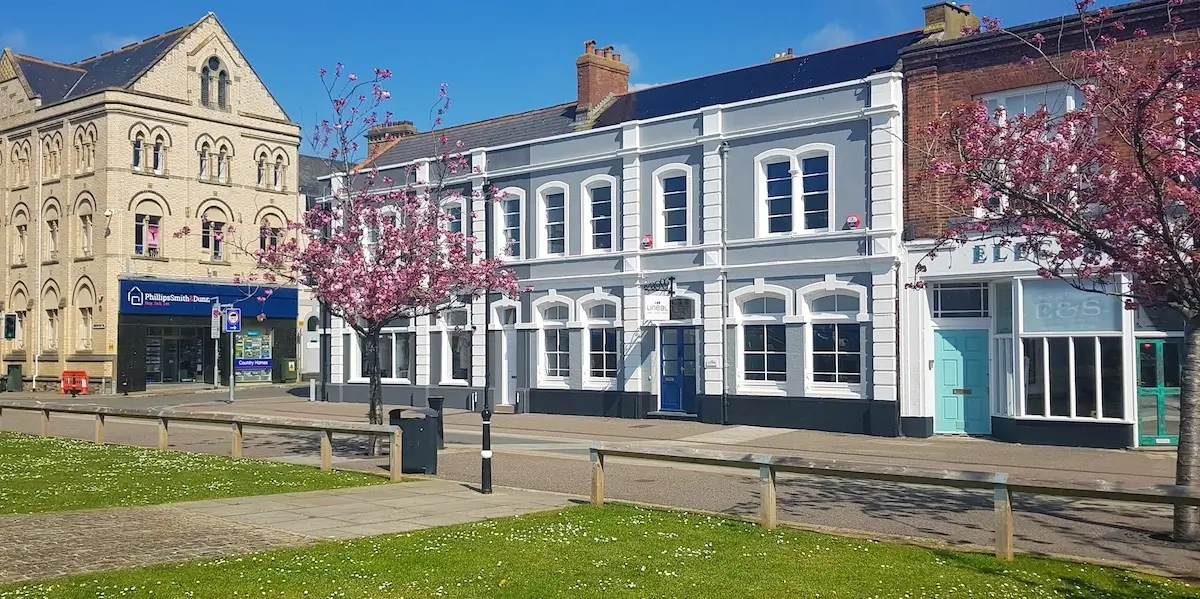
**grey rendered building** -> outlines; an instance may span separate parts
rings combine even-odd
[[[374,164],[398,181],[411,165],[423,181],[439,135],[463,141],[470,150],[472,173],[460,182],[475,189],[488,183],[504,191],[505,201],[446,208],[471,219],[458,225],[502,251],[531,293],[494,302],[491,315],[479,299],[467,310],[390,327],[384,342],[385,403],[423,405],[430,396],[444,396],[448,407],[482,408],[485,338],[493,344],[493,401],[518,411],[634,418],[664,417],[888,435],[898,435],[896,306],[902,213],[902,89],[897,54],[923,34],[912,32],[806,56],[780,55],[767,64],[629,92],[628,69],[617,54],[589,43],[579,60],[577,101],[430,133],[418,133],[406,124],[387,132],[398,137],[374,146]],[[366,389],[359,341],[334,319],[330,399],[365,401]],[[484,231],[484,210],[494,210],[494,231]]]

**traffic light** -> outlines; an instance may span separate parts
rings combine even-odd
[[[15,314],[5,314],[4,319],[4,339],[8,340],[15,339],[17,334],[17,318]]]

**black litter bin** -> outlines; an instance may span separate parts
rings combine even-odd
[[[445,398],[438,396],[430,396],[428,399],[429,408],[436,411],[438,419],[437,427],[438,441],[438,446],[439,450],[445,450],[444,431],[444,404]]]
[[[401,469],[403,473],[421,473],[429,475],[437,475],[438,425],[437,411],[427,408],[407,408],[403,409],[394,409],[389,412],[389,425],[399,426],[402,432],[402,458]]]

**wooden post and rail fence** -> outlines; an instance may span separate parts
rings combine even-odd
[[[995,556],[1003,560],[1012,560],[1014,556],[1014,528],[1012,498],[1014,493],[1047,496],[1096,499],[1119,502],[1200,506],[1200,488],[1169,485],[1135,487],[1101,481],[1079,482],[1047,482],[1017,479],[1003,473],[924,469],[897,466],[720,451],[683,447],[665,447],[618,443],[599,443],[591,447],[591,504],[602,508],[605,498],[605,457],[615,457],[758,470],[761,490],[758,522],[764,529],[773,530],[778,526],[776,476],[779,472],[812,476],[876,481],[992,491],[995,517]]]
[[[167,409],[120,408],[104,406],[90,406],[63,404],[48,404],[34,401],[0,400],[0,430],[5,411],[23,411],[40,413],[41,436],[50,436],[51,414],[93,415],[95,422],[94,442],[102,445],[105,441],[105,425],[111,419],[156,420],[158,431],[158,450],[168,450],[169,432],[171,423],[193,423],[227,425],[230,429],[230,455],[233,460],[243,459],[244,427],[318,433],[320,438],[320,458],[322,471],[333,470],[333,434],[389,438],[389,467],[391,481],[401,481],[402,447],[402,432],[400,427],[353,422],[297,419],[270,416],[208,412],[185,412]]]

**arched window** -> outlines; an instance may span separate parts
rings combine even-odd
[[[586,358],[584,384],[591,386],[610,386],[617,377],[621,353],[621,339],[618,304],[615,297],[601,296],[608,299],[595,299],[581,298],[580,303],[585,310],[586,317],[585,352]]]
[[[228,96],[229,78],[226,71],[222,70],[218,76],[218,104],[220,108],[228,108]]]
[[[42,311],[43,309],[41,352],[56,352],[58,348],[58,341],[60,334],[59,290],[50,282],[43,291]]]
[[[693,167],[686,164],[676,163],[662,166],[653,172],[654,230],[654,247],[685,245],[690,243],[690,234],[693,209]]]
[[[146,199],[139,202],[135,208],[135,221],[134,250],[135,255],[149,257],[159,257],[161,249],[161,232],[163,213],[163,207],[154,200]]]
[[[439,315],[443,334],[443,368],[441,385],[469,385],[471,377],[474,332],[471,326],[470,306],[463,308],[457,308],[445,311]]]
[[[19,206],[14,212],[12,220],[14,232],[14,243],[11,244],[12,250],[12,264],[26,264],[26,257],[28,245],[28,233],[29,217],[28,213],[23,206]]]
[[[92,347],[92,335],[94,319],[94,294],[89,282],[85,281],[81,282],[76,291],[74,303],[77,309],[76,344],[76,349],[80,351],[90,351]]]
[[[310,316],[306,322],[306,330],[309,332],[317,332],[319,328],[319,316]]]
[[[74,156],[74,169],[75,173],[81,173],[85,166],[85,159],[84,154],[85,150],[84,133],[82,127],[76,130],[73,144]]]
[[[737,324],[738,341],[736,347],[739,354],[737,368],[737,386],[747,392],[752,393],[783,394],[788,392],[789,366],[789,355],[799,353],[798,340],[789,334],[788,317],[794,317],[793,303],[794,291],[777,285],[767,284],[760,281],[754,285],[735,290],[730,295],[731,317]]]
[[[615,243],[615,232],[614,228],[617,191],[616,178],[609,175],[595,175],[584,180],[582,184],[584,218],[582,220],[584,231],[584,251],[589,252],[608,252],[613,250]]]
[[[92,255],[93,230],[94,225],[93,220],[94,206],[90,197],[84,199],[80,199],[75,209],[79,225],[79,247],[80,255],[86,257]]]
[[[257,165],[257,186],[264,186],[266,181],[267,159],[268,161],[267,154],[264,152],[259,155]]]
[[[202,215],[202,222],[201,245],[203,250],[207,250],[212,261],[223,261],[227,259],[226,252],[226,237],[229,219],[225,212],[214,206],[206,209]]]
[[[808,326],[806,361],[805,394],[816,397],[863,397],[870,353],[866,351],[869,316],[867,309],[867,289],[863,286],[838,281],[828,275],[825,282],[812,284],[801,289],[802,307],[807,313]]]
[[[59,242],[60,216],[58,207],[56,203],[48,203],[45,207],[43,213],[43,221],[45,225],[45,248],[47,251],[47,256],[50,261],[57,261],[59,258]]]
[[[263,217],[260,227],[260,250],[265,250],[278,247],[282,240],[283,230],[283,224],[280,218],[274,214],[268,214]]]
[[[28,313],[30,301],[23,284],[17,283],[12,292],[10,298],[11,305],[8,309],[15,313],[17,322],[16,332],[16,336],[13,340],[13,349],[19,351],[24,351],[26,348],[26,332],[28,320]]]
[[[283,185],[285,168],[283,158],[284,157],[280,156],[276,158],[273,174],[273,185],[275,190],[283,190]]]
[[[200,103],[204,106],[209,106],[210,102],[210,83],[211,73],[207,65],[201,69],[200,80]]]
[[[153,150],[153,169],[156,174],[162,174],[165,168],[165,140],[160,134],[155,140]]]
[[[570,331],[566,328],[570,318],[570,307],[566,304],[555,301],[539,306],[543,345],[541,376],[539,385],[547,384],[565,386],[571,374],[571,348]]]
[[[497,256],[506,256],[518,259],[522,257],[522,236],[524,212],[525,191],[520,188],[512,187],[501,190],[499,201],[493,205],[498,214],[496,221],[501,234],[495,236]]]
[[[95,161],[95,156],[97,137],[97,133],[94,127],[90,126],[86,134],[86,144],[85,157],[86,161],[85,166],[88,171],[94,169]]]
[[[140,133],[136,134],[133,146],[133,166],[134,170],[141,170],[142,168],[144,157],[144,145],[145,139],[143,134]]]
[[[228,182],[228,151],[226,146],[222,145],[219,150],[217,161],[217,177],[219,182],[224,183]]]
[[[564,184],[555,182],[546,184],[538,188],[537,195],[540,206],[539,214],[541,239],[541,256],[561,256],[566,254],[568,250],[568,187]]]
[[[203,143],[199,151],[199,175],[201,179],[207,179],[211,177],[210,166],[210,157],[211,149],[208,143]]]

